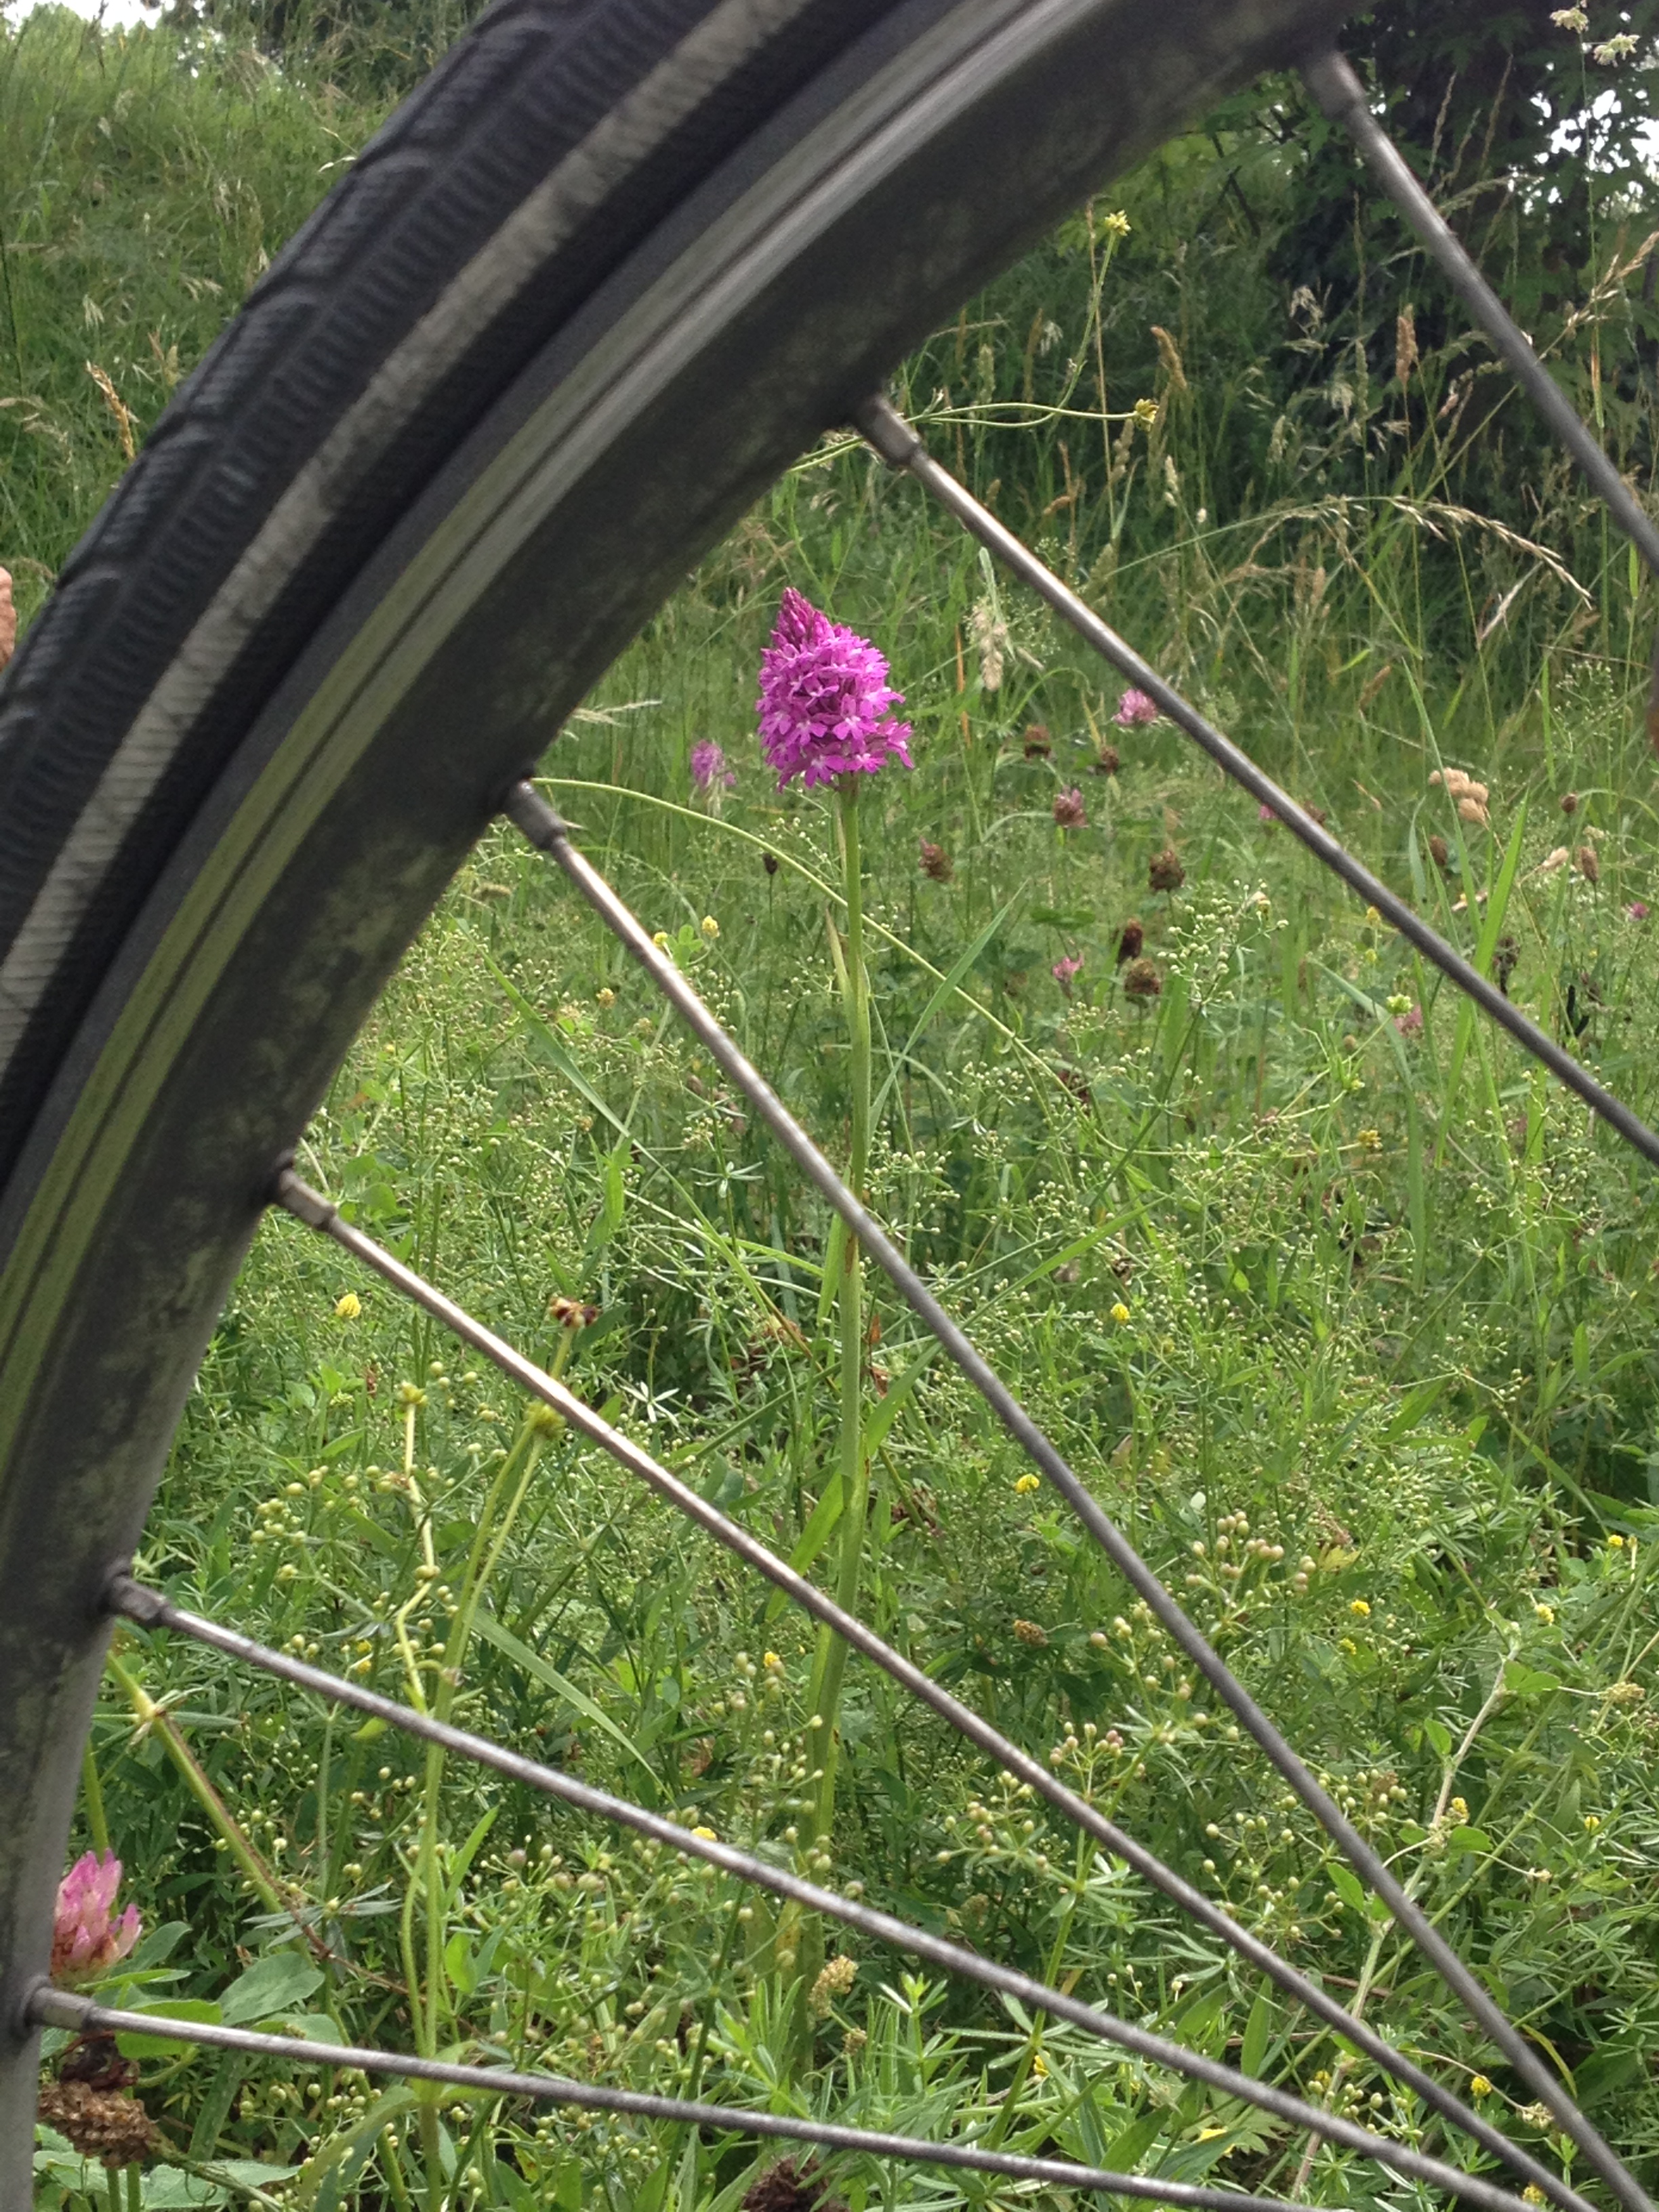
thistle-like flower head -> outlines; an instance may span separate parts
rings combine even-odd
[[[54,1917],[51,1972],[53,1980],[73,1984],[88,1983],[100,1978],[130,1952],[138,1940],[142,1924],[137,1909],[130,1904],[118,1917],[112,1912],[122,1873],[121,1863],[112,1852],[83,1854],[60,1882]]]
[[[831,621],[791,587],[785,590],[770,644],[762,655],[757,708],[762,744],[782,790],[798,775],[809,786],[830,783],[848,774],[875,774],[896,757],[907,769],[914,766],[907,747],[911,728],[891,713],[904,699],[889,683],[888,662],[877,647],[846,626]]]
[[[1125,690],[1113,719],[1117,725],[1127,728],[1156,722],[1159,718],[1160,711],[1155,701],[1142,690],[1133,686]]]

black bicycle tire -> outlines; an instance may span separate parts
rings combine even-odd
[[[774,475],[1026,239],[1224,88],[1334,29],[1349,0],[634,0],[628,7],[502,0],[367,151],[191,379],[70,564],[0,690],[0,1802],[20,1810],[0,1839],[0,2206],[24,2203],[33,2066],[22,2000],[48,1954],[50,1912],[106,1638],[102,1586],[137,1540],[182,1399],[270,1182],[381,984],[513,779],[678,575]],[[532,219],[608,130],[619,158],[562,246],[537,259]],[[538,129],[539,171],[504,143],[498,99],[510,79]],[[534,120],[535,86],[574,85],[561,120]],[[52,929],[39,920],[54,881],[78,900]],[[541,618],[552,586],[567,629],[555,646]]]

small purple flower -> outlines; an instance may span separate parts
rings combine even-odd
[[[1160,711],[1155,701],[1143,690],[1133,686],[1125,690],[1113,720],[1118,726],[1127,728],[1153,723],[1159,719]]]
[[[1262,802],[1259,807],[1258,819],[1264,825],[1272,826],[1276,823],[1278,818],[1273,808]]]
[[[51,1972],[53,1980],[70,1984],[91,1982],[105,1973],[133,1948],[142,1930],[138,1909],[130,1904],[118,1917],[111,1918],[122,1873],[121,1862],[110,1851],[100,1856],[90,1851],[82,1855],[59,1884],[54,1917]]]
[[[1070,998],[1073,981],[1084,965],[1082,958],[1063,956],[1054,965],[1051,971],[1064,994]]]
[[[1424,1017],[1420,1005],[1413,1004],[1408,1010],[1395,1018],[1394,1027],[1402,1037],[1410,1037],[1420,1034],[1424,1027]]]
[[[1055,823],[1061,830],[1087,828],[1086,812],[1080,788],[1074,787],[1057,794],[1053,802],[1053,814]]]
[[[1630,902],[1626,907],[1626,911],[1627,917],[1634,921],[1644,921],[1649,917],[1650,908],[1646,902],[1638,900]]]
[[[735,787],[736,775],[728,769],[723,750],[714,740],[704,738],[693,746],[690,758],[690,776],[696,791],[706,793],[717,781],[727,788]]]
[[[854,774],[875,774],[896,757],[907,769],[914,767],[906,744],[912,730],[889,710],[904,704],[902,695],[890,685],[888,661],[873,644],[816,610],[793,587],[786,587],[769,646],[763,653],[757,705],[762,744],[782,790],[799,775],[809,787]]]

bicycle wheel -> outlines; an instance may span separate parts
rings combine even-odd
[[[1295,55],[1351,11],[1340,0],[666,0],[623,8],[503,0],[397,116],[288,252],[181,394],[73,561],[0,690],[0,1796],[10,1809],[0,1854],[0,2197],[25,2203],[34,2063],[22,2002],[49,1955],[51,1910],[106,1634],[101,1601],[112,1565],[133,1548],[188,1384],[271,1182],[386,977],[515,777],[677,578],[790,459],[864,397],[887,368],[1042,228],[1230,85]]]

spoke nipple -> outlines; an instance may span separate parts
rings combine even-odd
[[[165,1618],[167,1602],[161,1595],[137,1582],[132,1576],[131,1560],[122,1560],[112,1570],[104,1585],[102,1610],[125,1618],[148,1627],[160,1625]]]
[[[19,2026],[24,2039],[36,2028],[46,2027],[78,2028],[92,2008],[93,2001],[87,1996],[58,1988],[44,1975],[34,1981],[24,1992],[19,2011]]]
[[[882,393],[877,392],[854,410],[853,418],[856,428],[881,459],[896,469],[905,469],[925,453],[924,442]]]
[[[547,852],[568,837],[568,825],[528,781],[521,778],[507,791],[501,809],[532,845]]]
[[[1311,94],[1328,119],[1344,124],[1355,109],[1366,110],[1364,88],[1348,60],[1335,47],[1303,61],[1300,72]]]
[[[337,1216],[335,1205],[307,1185],[296,1174],[289,1163],[280,1165],[272,1184],[271,1202],[279,1205],[308,1226],[326,1231]]]

